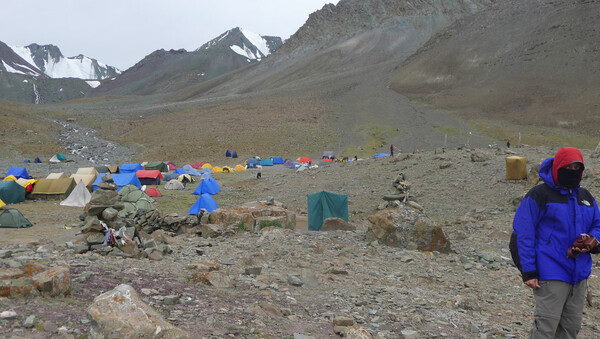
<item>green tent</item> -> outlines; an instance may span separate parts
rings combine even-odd
[[[0,209],[0,228],[23,228],[32,226],[32,223],[21,214],[18,210],[14,209]]]
[[[0,199],[6,204],[20,203],[25,201],[25,187],[22,186],[15,181],[11,180],[5,181],[0,181]]]
[[[337,194],[324,191],[307,195],[308,199],[308,230],[317,231],[322,229],[323,221],[328,218],[335,217],[340,218],[348,222],[348,200],[347,195]]]
[[[144,167],[145,170],[158,170],[161,172],[169,172],[169,170],[168,165],[163,162],[148,162]]]

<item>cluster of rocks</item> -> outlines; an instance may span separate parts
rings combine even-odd
[[[52,296],[63,295],[69,294],[71,287],[71,280],[68,265],[58,265],[53,267],[49,267],[36,261],[31,261],[20,267],[0,268],[0,297],[6,297],[27,296],[45,294]],[[3,257],[9,257],[12,253],[9,249],[2,252]]]
[[[175,215],[169,215],[162,217],[160,212],[153,206],[154,200],[148,196],[142,191],[133,186],[126,186],[117,193],[117,186],[110,175],[105,175],[99,185],[99,189],[93,192],[90,202],[84,208],[82,229],[83,241],[73,245],[75,253],[83,253],[89,251],[99,252],[108,255],[127,257],[147,257],[154,260],[161,260],[163,255],[173,251],[165,242],[157,242],[157,238],[149,235],[160,229],[167,232],[179,230],[183,224],[194,226],[197,222],[197,217],[179,217]]]

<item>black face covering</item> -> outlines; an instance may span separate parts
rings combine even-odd
[[[557,177],[559,185],[570,189],[575,188],[579,186],[583,171],[583,167],[578,170],[571,170],[563,168],[558,169]]]

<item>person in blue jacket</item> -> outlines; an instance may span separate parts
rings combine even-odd
[[[514,262],[521,272],[524,283],[533,290],[536,303],[535,314],[530,338],[575,338],[580,330],[584,303],[587,292],[587,278],[591,275],[592,259],[589,252],[596,253],[599,247],[593,245],[582,249],[574,249],[574,242],[579,238],[593,242],[591,238],[600,239],[600,214],[597,203],[589,191],[579,186],[584,170],[583,156],[577,148],[564,147],[559,149],[554,158],[548,158],[540,165],[539,174],[544,183],[532,188],[522,201],[515,214],[510,244],[510,249]]]

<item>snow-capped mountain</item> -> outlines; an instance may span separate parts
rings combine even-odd
[[[24,47],[10,46],[0,42],[0,60],[2,65],[0,69],[4,70],[8,72],[38,77],[43,74],[51,78],[77,78],[87,80],[101,80],[113,77],[121,73],[121,71],[112,66],[109,66],[94,59],[81,55],[70,57],[64,57],[59,48],[53,45],[39,45],[34,43]]]
[[[196,52],[211,49],[230,49],[236,53],[250,60],[254,60],[259,61],[274,51],[282,45],[282,40],[280,37],[264,36],[236,27],[236,28],[229,30],[218,37],[206,43],[196,50]]]

